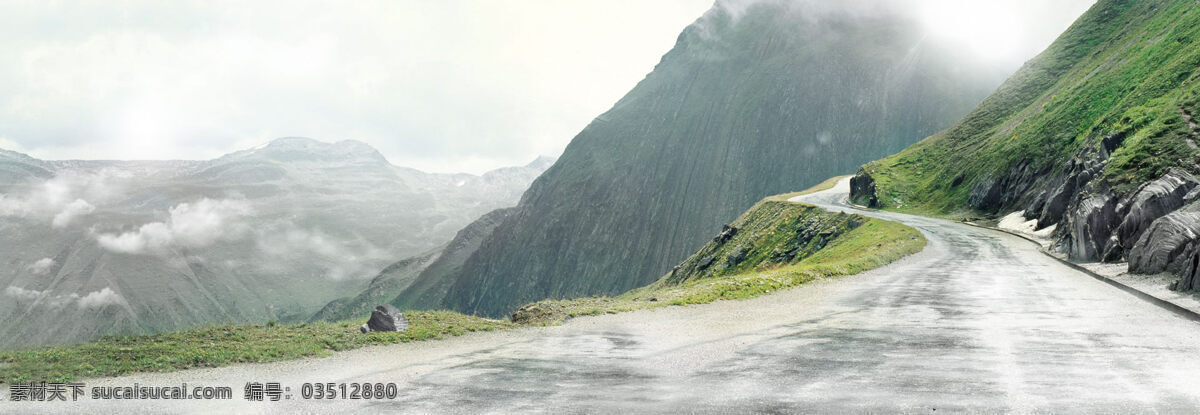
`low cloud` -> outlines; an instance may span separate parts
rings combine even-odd
[[[373,277],[391,257],[387,252],[360,238],[338,238],[316,229],[305,229],[289,224],[284,227],[260,235],[257,241],[259,249],[264,253],[265,257],[259,266],[271,272],[287,272],[287,268],[294,263],[296,258],[303,258],[307,261],[317,263],[326,278],[338,280]]]
[[[14,217],[47,222],[56,229],[63,229],[75,223],[80,219],[96,211],[95,203],[103,203],[111,201],[120,195],[121,190],[116,184],[121,180],[113,180],[119,173],[113,170],[104,170],[97,173],[89,173],[65,172],[50,179],[19,186],[9,194],[0,194],[0,217]]]
[[[95,207],[83,199],[76,199],[75,201],[65,206],[62,211],[55,215],[52,220],[52,226],[57,229],[61,229],[70,225],[76,218],[88,215],[95,211]]]
[[[101,290],[89,293],[77,299],[77,306],[82,309],[91,308],[102,308],[109,305],[118,305],[124,303],[124,299],[110,288],[106,287]]]
[[[42,276],[48,275],[53,268],[56,264],[56,261],[50,258],[44,258],[35,262],[27,268],[33,275]]]
[[[37,300],[46,297],[46,291],[30,290],[13,286],[8,286],[5,291],[5,296],[18,300],[31,301]]]
[[[126,304],[125,299],[109,287],[82,295],[74,293],[52,295],[49,290],[31,290],[13,286],[9,286],[4,290],[4,295],[15,300],[23,302],[32,302],[36,305],[46,306],[51,308],[60,309],[72,305],[80,309],[92,309],[101,308],[111,305],[117,305]]]
[[[189,248],[202,248],[223,240],[237,240],[251,227],[244,220],[254,213],[247,201],[231,199],[214,200],[206,198],[193,203],[184,203],[177,205],[169,210],[169,219],[164,222],[153,222],[142,225],[138,230],[118,234],[104,233],[97,235],[97,241],[101,247],[112,252],[131,254],[162,253],[174,247]]]

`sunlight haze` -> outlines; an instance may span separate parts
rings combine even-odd
[[[525,164],[540,155],[557,156],[576,133],[642,79],[674,43],[680,30],[710,8],[713,0],[575,0],[570,2],[525,0],[458,1],[318,2],[118,2],[0,2],[0,42],[11,64],[0,67],[0,148],[24,152],[43,159],[207,159],[286,136],[304,136],[326,141],[357,139],[378,148],[392,163],[437,172],[480,172],[499,167]],[[1011,70],[1040,50],[1093,1],[1043,1],[1021,0],[977,2],[921,0],[916,8],[934,35],[954,38]]]

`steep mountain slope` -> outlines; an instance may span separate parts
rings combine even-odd
[[[380,273],[363,292],[353,297],[342,298],[331,302],[309,320],[337,321],[369,314],[371,309],[381,304],[390,303],[403,310],[430,310],[440,308],[440,304],[453,282],[448,276],[460,272],[464,263],[478,248],[481,242],[491,234],[499,223],[510,216],[514,209],[504,208],[490,212],[459,231],[447,245],[432,253],[403,260],[390,266]]]
[[[390,303],[398,294],[411,285],[421,272],[440,256],[444,248],[440,248],[428,254],[417,256],[400,261],[387,267],[372,279],[368,287],[356,296],[337,299],[327,304],[309,320],[314,321],[342,321],[371,315],[373,309],[379,305]]]
[[[331,300],[365,291],[378,271],[398,259],[429,252],[447,243],[457,230],[492,210],[514,205],[521,192],[550,162],[541,158],[530,166],[497,170],[484,175],[430,174],[391,165],[375,149],[355,141],[326,143],[304,138],[286,138],[210,161],[42,161],[14,152],[0,152],[0,319],[0,348],[85,340],[106,333],[144,333],[226,322],[243,323],[307,318]],[[400,278],[401,289],[417,275],[418,269],[407,279]],[[390,301],[398,290],[381,290],[389,293],[381,302]]]
[[[391,303],[402,309],[438,309],[454,281],[450,276],[459,275],[465,263],[478,249],[481,244],[493,233],[497,226],[510,217],[515,212],[515,208],[505,208],[491,212],[461,230],[443,251],[441,256],[420,274],[412,284],[397,294]]]
[[[718,1],[712,10],[682,32],[676,44],[651,73],[611,109],[588,125],[570,144],[559,162],[533,184],[510,219],[500,224],[456,275],[443,304],[455,310],[498,316],[520,303],[542,299],[618,293],[653,281],[704,243],[708,236],[764,196],[810,185],[830,176],[852,171],[862,162],[894,152],[956,120],[1001,82],[1002,74],[925,36],[919,24],[900,11],[894,2],[862,1]]]
[[[1200,172],[1197,126],[1192,116],[1200,110],[1200,46],[1200,3],[1188,0],[1101,0],[1043,53],[1031,61],[957,125],[891,157],[863,166],[854,182],[852,197],[861,202],[887,208],[937,214],[974,215],[1021,211],[1027,219],[1037,219],[1039,228],[1053,227],[1059,248],[1073,259],[1085,261],[1131,259],[1131,271],[1153,273],[1169,270],[1194,276],[1200,227],[1184,207],[1200,199],[1196,174]]]

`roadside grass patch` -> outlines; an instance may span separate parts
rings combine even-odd
[[[152,335],[103,337],[92,343],[0,352],[0,382],[7,383],[35,381],[64,382],[82,378],[116,376],[139,372],[161,372],[224,366],[241,363],[263,363],[329,355],[336,351],[349,350],[367,346],[393,344],[455,336],[471,332],[505,329],[515,326],[509,322],[479,318],[446,311],[405,312],[411,326],[407,332],[375,332],[364,334],[358,330],[363,321],[323,322],[303,324],[229,325],[200,328]]]

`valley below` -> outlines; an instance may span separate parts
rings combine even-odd
[[[474,413],[563,412],[765,412],[797,410],[820,413],[965,411],[970,412],[1190,412],[1200,406],[1200,358],[1193,349],[1200,339],[1196,324],[1090,277],[1042,254],[1036,245],[1009,234],[943,220],[879,211],[859,211],[845,204],[849,181],[843,180],[833,189],[793,199],[835,211],[844,211],[903,223],[919,230],[929,241],[924,251],[875,270],[844,278],[819,281],[753,299],[571,319],[562,325],[473,334],[440,341],[365,348],[324,358],[85,381],[88,386],[181,383],[232,386],[237,392],[230,401],[140,402],[141,410],[208,413],[220,411]],[[400,394],[396,400],[290,400],[256,403],[241,400],[241,385],[248,381],[281,382],[296,394],[303,382],[397,382]],[[125,405],[119,401],[82,401],[73,405],[22,403],[12,407],[18,411],[114,411]]]

